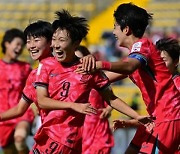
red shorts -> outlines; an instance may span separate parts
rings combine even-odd
[[[11,123],[7,124],[4,124],[0,125],[0,147],[5,147],[9,144],[13,142],[14,138],[14,136],[13,136],[16,124],[14,123],[9,124]]]
[[[61,154],[59,153],[66,154],[75,154],[79,153],[79,152],[62,144],[53,140],[54,139],[49,138],[48,139],[43,141],[39,144],[37,144],[35,143],[32,149],[29,154],[40,154],[44,153],[55,154]]]
[[[29,108],[24,115],[18,118],[13,119],[6,121],[0,122],[0,147],[5,147],[9,144],[13,142],[14,138],[14,131],[16,126],[20,121],[24,121],[24,120],[29,122],[30,124],[32,123],[34,118],[34,114],[32,110],[32,109]]]
[[[177,150],[180,143],[180,120],[176,120],[174,121],[164,122],[157,124],[156,125],[152,133],[148,132],[144,129],[142,127],[138,128],[137,132],[131,143],[131,145],[133,145],[140,148],[139,149],[140,152],[148,154],[155,153],[155,151],[158,151],[159,154],[166,153],[175,153]]]

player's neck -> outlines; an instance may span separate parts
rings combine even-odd
[[[76,56],[75,56],[68,62],[61,62],[62,65],[67,66],[72,66],[76,64],[78,61],[79,63],[79,58]]]
[[[140,38],[135,37],[135,36],[132,35],[127,38],[129,39],[126,39],[125,47],[129,49],[131,49],[134,43],[136,43]]]
[[[45,54],[39,58],[39,62],[40,61],[49,57],[53,57],[53,55],[50,51],[49,53]]]
[[[3,58],[2,58],[4,62],[9,63],[13,63],[17,61],[17,59],[13,59],[10,57],[6,55],[5,54]]]

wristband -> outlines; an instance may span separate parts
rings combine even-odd
[[[106,61],[102,61],[102,69],[105,70],[110,70],[111,68],[111,62]]]

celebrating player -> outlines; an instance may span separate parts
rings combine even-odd
[[[90,115],[86,115],[84,124],[83,133],[82,148],[82,152],[83,154],[96,153],[110,153],[111,149],[112,148],[114,144],[114,140],[109,126],[108,116],[109,116],[112,110],[113,109],[109,106],[107,104],[103,99],[99,93],[94,89],[92,89],[89,96],[89,101],[91,105],[97,109],[100,109],[100,113],[99,111],[98,114]],[[90,54],[89,50],[84,46],[79,46],[75,52],[76,56],[80,58],[81,58]]]
[[[114,28],[113,32],[119,43],[119,46],[127,47],[130,51],[129,56],[117,62],[112,62],[102,61],[96,62],[96,69],[104,69],[118,73],[127,74],[130,78],[139,88],[142,94],[143,99],[147,107],[148,114],[155,118],[155,126],[152,133],[150,134],[145,130],[143,126],[138,128],[134,138],[126,152],[131,154],[141,152],[147,153],[151,153],[155,150],[159,150],[159,153],[174,153],[177,149],[179,144],[180,132],[179,126],[180,124],[180,94],[173,82],[171,74],[160,56],[160,54],[155,47],[151,41],[146,38],[142,38],[149,21],[152,17],[146,10],[130,3],[118,5],[117,9],[114,13],[115,21]],[[81,65],[77,72],[81,72],[83,70],[87,71],[91,70],[87,66],[90,61],[86,60],[81,61],[86,63]],[[145,134],[143,138],[141,138],[141,133]],[[94,61],[92,66],[95,66]]]
[[[180,76],[178,70],[179,59],[180,53],[180,46],[177,40],[175,39],[167,38],[163,38],[156,42],[156,48],[161,52],[161,56],[163,59],[166,65],[173,76],[173,80],[178,90],[180,91]]]
[[[66,11],[65,10],[57,12],[58,19],[54,21],[52,25],[54,31],[52,39],[52,47],[56,58],[48,58],[43,60],[40,64],[37,72],[37,76],[36,87],[38,99],[38,103],[42,108],[47,109],[54,109],[53,103],[57,102],[61,104],[58,100],[66,102],[67,106],[71,106],[68,102],[88,102],[89,94],[92,88],[100,91],[104,97],[107,102],[110,102],[111,106],[115,108],[119,111],[133,118],[138,119],[146,123],[151,121],[148,117],[140,116],[125,103],[114,95],[110,89],[107,77],[103,73],[98,71],[92,75],[81,75],[74,72],[77,68],[79,63],[79,59],[75,56],[75,52],[81,41],[86,35],[88,31],[88,26],[86,23],[86,19],[82,17],[72,16]],[[49,112],[42,125],[35,137],[36,143],[32,151],[39,153],[45,152],[66,153],[81,153],[82,149],[82,142],[81,144],[83,125],[85,116],[83,114],[70,110],[54,110]],[[52,108],[47,107],[47,104],[52,104]]]
[[[25,39],[24,35],[22,31],[18,29],[9,29],[11,30],[7,30],[4,36],[1,44],[2,46],[2,51],[4,55],[2,60],[0,60],[0,96],[0,113],[5,111],[17,105],[21,97],[23,88],[24,88],[25,82],[31,70],[30,64],[28,63],[17,60],[17,59],[21,54],[25,43]],[[27,153],[28,151],[27,144],[26,146],[25,140],[30,129],[30,125],[32,122],[34,117],[33,113],[31,109],[27,109],[29,110],[20,118],[18,118],[11,120],[5,121],[1,121],[3,119],[0,119],[0,144],[1,148],[2,146],[3,152],[8,154],[13,153],[17,150],[19,154],[20,153]],[[15,145],[16,149],[13,149],[12,141],[14,140]]]
[[[52,33],[53,33],[51,25],[49,22],[39,20],[39,21],[33,23],[27,26],[25,30],[24,31],[25,36],[27,41],[26,42],[27,48],[33,60],[38,61],[40,61],[48,57],[52,57],[52,52],[50,46],[51,45]],[[28,109],[31,103],[34,102],[39,110],[42,122],[47,113],[49,113],[45,110],[41,109],[40,108],[37,103],[37,100],[35,88],[34,88],[37,70],[38,69],[33,69],[35,70],[32,70],[27,79],[25,87],[24,86],[22,97],[17,105],[10,109],[6,111],[0,113],[0,117],[1,121],[7,122],[4,120],[6,120],[22,116]],[[58,103],[55,108],[61,108],[62,105]],[[21,148],[24,148],[24,144],[22,144]],[[76,105],[76,102],[72,104]],[[72,110],[74,106],[72,105]],[[84,105],[82,106],[86,106],[88,105]],[[25,136],[28,134],[24,134]]]

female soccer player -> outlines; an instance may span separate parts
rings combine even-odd
[[[3,57],[0,61],[0,104],[1,102],[0,108],[0,112],[3,112],[17,105],[21,97],[23,88],[24,88],[25,82],[31,70],[31,67],[29,63],[23,62],[18,60],[18,58],[21,54],[25,43],[25,39],[24,35],[22,31],[18,29],[11,29],[6,31],[1,44],[2,46]],[[30,125],[33,121],[34,117],[33,113],[31,109],[27,109],[29,110],[20,118],[18,118],[11,120],[9,120],[4,122],[0,121],[0,145],[2,148],[4,153],[14,153],[16,150],[11,147],[13,147],[12,142],[14,139],[14,143],[18,153],[23,152],[27,153],[27,149],[28,149],[25,143],[25,140],[30,129]],[[23,144],[23,149],[22,147]]]
[[[52,28],[50,23],[48,22],[39,20],[39,21],[33,23],[27,26],[24,32],[26,39],[26,45],[32,59],[36,61],[40,61],[48,57],[52,57],[52,53],[50,45],[51,45],[52,34],[53,34]],[[35,70],[32,70],[27,79],[25,87],[24,87],[22,96],[18,104],[12,108],[8,110],[7,109],[2,112],[0,112],[0,121],[4,121],[1,123],[6,123],[8,119],[11,119],[22,116],[28,109],[33,101],[36,105],[39,111],[39,113],[41,117],[42,123],[48,112],[48,111],[41,109],[40,108],[37,102],[36,92],[34,87],[36,78],[37,69],[33,69]],[[71,105],[71,109],[76,109],[76,111],[83,112],[83,113],[91,106],[88,104],[80,104],[80,102],[77,106],[75,102]],[[53,104],[56,105],[56,109],[61,109],[63,104],[64,103],[57,103]],[[23,141],[20,145],[21,151],[26,147],[24,143]],[[20,134],[24,136],[22,137],[27,137],[27,133],[24,132]],[[28,114],[28,118],[32,118],[30,114]],[[3,137],[0,139],[4,139]],[[68,109],[70,108],[69,106]],[[27,154],[27,149],[26,152]]]
[[[98,90],[102,94],[104,98],[112,107],[125,114],[133,118],[141,120],[147,122],[151,121],[149,118],[141,116],[133,110],[125,103],[114,95],[109,85],[107,77],[101,72],[96,72],[92,75],[82,75],[75,73],[79,63],[79,59],[75,55],[76,48],[77,48],[82,40],[86,35],[88,31],[88,26],[86,23],[86,19],[82,17],[72,16],[66,11],[65,10],[57,12],[58,19],[54,21],[52,25],[54,31],[52,39],[52,47],[55,54],[55,58],[49,58],[45,59],[40,63],[37,74],[36,87],[38,99],[38,103],[41,108],[48,109],[52,109],[55,102],[63,101],[67,106],[71,106],[69,102],[88,102],[89,94],[92,88]],[[71,110],[54,110],[49,112],[42,125],[35,137],[36,143],[32,151],[39,153],[45,152],[64,153],[75,153],[73,154],[81,153],[82,149],[82,137],[83,125],[85,116],[83,114],[75,112]],[[52,104],[52,108],[47,107],[47,104]]]
[[[113,32],[118,41],[119,45],[128,48],[130,52],[127,58],[122,59],[117,62],[112,62],[102,61],[96,62],[96,69],[105,69],[114,72],[129,75],[129,77],[139,88],[142,94],[143,99],[147,107],[148,114],[155,118],[155,126],[153,129],[153,133],[149,133],[139,127],[132,142],[127,151],[127,153],[139,153],[137,152],[151,153],[158,149],[160,153],[173,153],[177,150],[180,140],[180,131],[179,127],[180,123],[180,94],[175,86],[173,81],[172,76],[156,48],[151,41],[143,37],[143,35],[148,24],[150,19],[152,18],[151,14],[148,14],[146,10],[130,3],[125,3],[118,6],[114,13],[115,23]],[[86,67],[87,63],[86,63],[81,66],[85,71],[90,71],[89,67]],[[144,137],[140,139],[138,134],[141,134],[144,133]],[[95,66],[94,61],[92,66]]]

